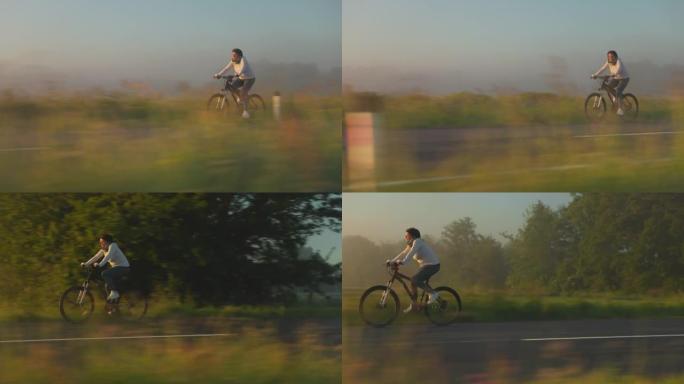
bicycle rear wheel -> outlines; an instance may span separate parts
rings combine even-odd
[[[230,101],[225,95],[221,93],[213,94],[209,99],[207,103],[207,111],[214,113],[218,115],[225,115],[229,112],[230,108]]]
[[[457,292],[453,289],[448,287],[439,287],[434,290],[440,295],[434,304],[426,304],[425,309],[425,313],[430,321],[437,325],[447,325],[452,323],[457,320],[462,309],[461,299]]]
[[[594,121],[599,121],[605,116],[607,108],[606,103],[604,99],[600,93],[592,93],[586,99],[584,107],[586,116],[589,120]]]
[[[387,326],[395,320],[399,314],[400,305],[398,296],[392,289],[388,289],[387,286],[378,285],[370,288],[365,291],[360,300],[359,309],[360,314],[365,323],[372,326],[379,327]]]
[[[624,112],[623,119],[630,120],[634,120],[638,117],[639,113],[639,104],[638,100],[635,95],[630,93],[626,93],[628,94],[624,94],[622,101],[622,108]]]
[[[118,313],[125,318],[132,320],[138,320],[144,317],[148,308],[148,301],[145,295],[138,291],[126,291],[121,297],[118,302]]]
[[[89,290],[84,292],[83,287],[77,286],[67,289],[60,298],[60,313],[65,320],[74,323],[79,323],[88,320],[91,316],[94,310],[94,299]]]

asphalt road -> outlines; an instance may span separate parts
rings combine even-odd
[[[401,377],[431,377],[430,383],[455,382],[482,383],[495,381],[504,377],[505,381],[522,382],[533,380],[561,379],[608,369],[621,375],[639,375],[649,377],[661,377],[665,375],[684,374],[684,319],[634,320],[616,319],[610,320],[553,321],[490,323],[461,323],[442,328],[427,324],[405,325],[398,327],[375,328],[362,326],[345,326],[343,330],[343,369],[345,382],[390,382],[393,376],[401,382]],[[399,373],[402,366],[409,367],[406,373]]]

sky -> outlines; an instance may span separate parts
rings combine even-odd
[[[3,28],[0,43],[0,87],[19,86],[23,81],[57,79],[73,85],[100,85],[117,84],[122,78],[159,84],[187,81],[192,84],[204,82],[227,63],[232,48],[241,47],[259,75],[258,68],[265,63],[301,63],[314,64],[324,71],[341,66],[341,0],[205,0],[197,1],[175,0],[128,0],[106,1],[78,0],[1,0],[0,5],[0,24]]]
[[[332,264],[341,262],[341,234],[330,230],[325,230],[320,235],[316,235],[309,238],[307,244],[310,247],[319,252],[320,255],[324,257],[333,249],[329,261]]]
[[[566,81],[583,90],[592,84],[588,77],[604,63],[606,50],[615,49],[621,55],[627,68],[632,70],[632,87],[651,89],[655,80],[651,76],[666,70],[668,66],[684,66],[684,52],[682,48],[684,3],[680,0],[606,0],[598,2],[589,0],[426,0],[419,2],[404,0],[343,0],[343,82],[357,89],[396,92],[418,89],[438,94],[464,90],[485,90],[515,88],[523,90],[548,90],[546,76],[561,74]]]
[[[500,240],[504,240],[500,233],[514,234],[524,223],[524,213],[533,204],[539,201],[555,209],[568,204],[572,199],[571,194],[565,193],[344,193],[343,198],[343,237],[359,235],[377,243],[393,243],[402,241],[405,229],[411,227],[417,227],[422,233],[438,238],[446,225],[461,218],[470,217],[477,226],[478,233],[492,236]]]

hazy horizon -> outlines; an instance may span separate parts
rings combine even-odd
[[[403,241],[404,230],[409,227],[417,227],[423,234],[439,238],[444,227],[450,223],[469,216],[477,226],[477,232],[484,235],[489,235],[499,240],[504,240],[502,233],[514,234],[524,223],[524,213],[533,204],[539,201],[555,209],[572,202],[572,195],[568,193],[343,193],[344,204],[342,226],[342,237],[355,236],[362,236],[377,243],[394,243]]]
[[[369,3],[358,0],[344,0],[343,5],[343,85],[359,91],[374,91],[384,93],[403,93],[415,91],[437,95],[468,91],[486,93],[506,92],[543,91],[584,94],[597,86],[588,77],[604,63],[606,50],[617,49],[632,76],[631,89],[637,92],[657,95],[671,91],[670,76],[684,76],[684,51],[678,48],[684,29],[678,18],[684,11],[684,2],[669,0],[630,2],[608,0],[599,4],[587,1],[576,2],[523,0],[515,2],[495,0],[485,2],[441,0],[428,0],[419,6],[406,0],[380,0]]]
[[[297,0],[285,2],[262,0],[248,2],[210,0],[199,2],[152,0],[140,3],[129,0],[114,2],[91,2],[84,0],[69,0],[58,2],[39,0],[24,1],[11,0],[0,3],[0,22],[5,30],[0,57],[0,89],[32,90],[47,85],[67,90],[99,87],[108,89],[119,88],[124,80],[143,83],[160,91],[173,89],[183,82],[194,88],[212,84],[211,76],[228,62],[232,48],[241,47],[257,75],[257,87],[271,88],[274,81],[287,88],[308,87],[313,78],[329,87],[331,82],[337,82],[337,89],[341,80],[341,0]]]

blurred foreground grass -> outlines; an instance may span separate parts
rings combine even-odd
[[[460,292],[463,308],[459,321],[472,322],[492,322],[538,320],[566,320],[589,319],[629,318],[684,317],[684,299],[681,295],[661,297],[604,295],[570,296],[532,296]],[[363,291],[359,290],[344,290],[342,306],[343,325],[363,325],[358,310],[359,301]],[[401,315],[393,324],[414,323],[430,323],[424,315]],[[405,293],[397,291],[402,308],[408,306],[409,298]]]
[[[196,383],[336,383],[341,381],[340,344],[329,344],[313,331],[305,326],[292,330],[285,341],[279,334],[277,327],[262,327],[243,327],[238,336],[206,338],[137,340],[47,343],[11,344],[0,345],[0,382],[7,383]]]
[[[1,190],[41,192],[54,191],[111,192],[126,191],[231,191],[235,192],[288,191],[295,192],[339,189],[341,166],[341,103],[339,99],[303,96],[285,98],[282,107],[282,120],[276,121],[269,110],[249,120],[243,120],[234,114],[219,117],[206,111],[206,100],[197,98],[146,98],[123,95],[88,97],[58,95],[36,99],[21,99],[7,95],[0,97],[0,164]]]
[[[533,93],[505,96],[490,96],[464,93],[440,97],[415,95],[407,96],[364,96],[357,100],[347,94],[345,101],[348,111],[363,110],[360,105],[372,103],[377,114],[372,152],[348,151],[346,156],[368,156],[368,159],[347,159],[347,164],[373,164],[353,169],[345,168],[343,176],[346,191],[532,191],[536,192],[599,191],[680,191],[684,186],[684,107],[682,98],[644,98],[641,102],[639,118],[633,122],[620,121],[610,113],[601,123],[589,124],[584,115],[584,98]]]

